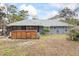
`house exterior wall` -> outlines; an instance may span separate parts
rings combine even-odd
[[[53,27],[49,27],[49,31],[48,34],[67,34],[71,28],[72,27],[64,26],[51,26]],[[45,27],[39,27],[39,32],[40,34],[44,32],[43,28]]]
[[[52,26],[48,28],[50,29],[49,30],[48,34],[65,34],[69,32],[67,31],[69,31],[71,27],[63,26]],[[38,33],[40,34],[44,32],[43,28],[45,28],[43,26],[39,26],[35,27],[33,26]],[[8,32],[9,30],[9,34],[12,30],[13,32],[15,29],[18,30],[20,29],[18,26],[17,29],[15,28],[14,30],[12,27],[9,27]],[[21,30],[22,30],[23,29],[21,29]]]
[[[24,30],[22,31],[27,30],[25,31],[30,30],[36,30],[34,31],[39,32],[39,27],[37,26],[10,26],[12,27],[7,27],[7,32],[9,36],[10,32],[18,30]]]
[[[50,27],[49,35],[50,34],[67,34],[69,32],[70,28],[70,27],[63,26],[59,27],[61,26],[57,27]]]

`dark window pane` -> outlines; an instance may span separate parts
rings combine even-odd
[[[22,30],[26,30],[26,27],[24,26],[21,27]]]
[[[12,28],[13,30],[17,30],[17,29],[14,25]]]

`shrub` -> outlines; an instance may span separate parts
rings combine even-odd
[[[75,32],[74,40],[78,41],[79,39],[79,32]]]
[[[40,34],[44,35],[45,33],[44,32],[40,32]]]
[[[48,34],[49,30],[50,32],[49,27],[44,27],[43,30],[42,34],[43,33],[44,34]]]
[[[69,39],[73,40],[74,41],[79,41],[79,31],[78,31],[74,29],[70,31],[69,35]]]
[[[46,32],[49,32],[49,27],[48,29],[47,27],[43,29],[45,33]]]
[[[48,34],[49,30],[50,32],[49,27],[44,27],[42,32],[39,33],[43,35]]]

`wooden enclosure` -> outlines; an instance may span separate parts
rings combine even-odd
[[[11,38],[14,39],[36,39],[38,37],[37,32],[38,31],[30,30],[25,31],[27,30],[15,30],[17,31],[12,31],[11,34]]]

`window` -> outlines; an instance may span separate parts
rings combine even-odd
[[[21,27],[19,26],[18,25],[17,30],[21,30]]]
[[[37,29],[37,27],[29,26],[28,27],[27,25],[26,30],[33,30]]]
[[[64,30],[67,32],[67,29]]]
[[[30,27],[30,30],[34,30],[34,27]]]
[[[26,27],[26,30],[29,30],[29,27]]]
[[[24,26],[21,27],[22,30],[26,30],[26,27]]]
[[[57,30],[57,33],[59,33],[59,30]]]
[[[12,28],[13,30],[17,30],[17,27],[13,26]]]
[[[56,29],[56,27],[53,28]]]

